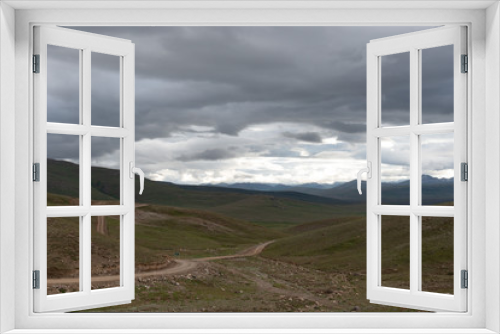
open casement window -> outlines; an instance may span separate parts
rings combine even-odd
[[[370,41],[367,47],[367,153],[368,167],[367,192],[367,297],[372,303],[434,311],[448,311],[463,312],[467,310],[467,289],[461,284],[467,269],[467,182],[462,180],[467,161],[466,138],[467,134],[466,119],[467,100],[466,27],[450,26]],[[448,259],[452,267],[446,268],[450,282],[448,291],[433,288],[432,282],[435,278],[433,263],[427,263],[430,255],[434,259],[441,250],[445,251],[446,246],[450,249]],[[447,203],[435,203],[438,188],[430,188],[426,180],[442,181],[447,178],[454,188]],[[433,241],[433,228],[449,228],[448,244],[434,249],[431,255],[425,249],[430,244],[443,241]],[[391,274],[405,272],[400,268],[391,267],[391,256],[399,256],[397,263],[407,262],[407,283],[391,280]],[[402,186],[398,198],[385,198],[384,187],[389,183]],[[388,228],[401,230],[399,239],[384,239],[384,233]],[[429,99],[429,90],[442,92],[441,99]],[[429,178],[429,169],[439,174],[435,178]]]
[[[38,26],[34,30],[34,62],[33,66],[34,94],[34,181],[34,312],[61,312],[127,303],[134,299],[134,161],[134,44],[126,40],[55,27]],[[92,179],[94,151],[109,149],[108,142],[114,142],[116,149],[108,151],[121,171],[114,190],[120,198],[94,198]],[[58,187],[58,178],[66,178],[74,188],[64,190],[69,196],[52,196],[49,187]],[[110,84],[100,85],[100,98],[93,99],[96,90],[91,87],[99,80]],[[54,99],[51,95],[52,90],[64,91],[64,101]],[[102,275],[113,276],[115,281],[104,286],[96,283],[103,282]],[[97,271],[93,264],[94,258],[102,265]],[[104,255],[99,258],[94,256],[96,251]],[[53,68],[56,62],[60,68]]]

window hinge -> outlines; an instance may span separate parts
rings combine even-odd
[[[462,54],[461,57],[461,73],[468,73],[468,55]]]
[[[468,181],[468,164],[466,163],[461,163],[461,181]]]
[[[33,273],[33,278],[32,276],[33,282],[33,286],[32,284],[33,289],[40,289],[40,271],[38,270],[34,270]]]
[[[32,177],[34,182],[39,182],[40,180],[40,164],[38,163],[34,163],[33,165],[33,169],[32,171],[33,175]]]
[[[40,73],[40,55],[36,54],[34,54],[33,57],[33,65],[32,63],[33,68],[32,69],[33,73]]]
[[[463,289],[467,289],[468,287],[468,271],[466,270],[461,270],[461,288]]]

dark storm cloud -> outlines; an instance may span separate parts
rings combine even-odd
[[[47,157],[50,159],[63,160],[75,162],[75,163],[79,161],[79,137],[74,135],[47,134]]]
[[[382,126],[397,125],[408,125],[410,121],[410,59],[409,51],[403,53],[383,56],[381,60],[381,107],[382,111],[381,116]]]
[[[136,46],[136,140],[165,138],[194,126],[208,127],[212,133],[236,136],[243,130],[253,125],[276,123],[296,123],[313,125],[332,132],[340,140],[350,143],[361,143],[365,141],[366,123],[366,45],[370,40],[424,29],[427,27],[92,27],[72,28],[132,40]],[[116,71],[112,69],[112,59],[94,63],[93,74],[97,72],[101,81],[93,92],[92,124],[109,125],[117,118],[112,114],[116,107]],[[384,112],[392,122],[407,122],[405,63],[400,60],[390,62],[392,79],[385,82],[383,88],[386,99]],[[443,119],[440,115],[449,113],[450,90],[441,87],[445,67],[429,63],[425,77],[429,84],[423,88],[424,103],[433,104],[425,110],[433,121]],[[236,153],[215,148],[198,153],[182,155],[181,159],[222,159],[234,157]],[[59,83],[51,95],[55,101],[64,96],[68,87]],[[64,63],[64,57],[55,55],[56,59]],[[55,107],[64,113],[63,106]],[[440,56],[441,61],[446,61],[446,57]]]
[[[120,61],[119,57],[115,56],[97,53],[93,52],[91,58],[92,69],[91,74],[91,104],[92,116],[91,121],[92,125],[107,126],[112,126],[116,127],[120,126]]]
[[[174,27],[88,27],[81,30],[130,39],[136,44],[137,106],[137,138],[151,138],[167,136],[181,125],[194,124],[212,126],[221,132],[234,135],[249,125],[281,121],[296,121],[323,126],[327,120],[365,124],[365,45],[371,39],[422,29],[407,27]]]
[[[120,151],[120,147],[121,143],[119,138],[97,137],[91,137],[91,152],[92,160],[95,162],[99,161],[103,155],[111,155],[116,154],[116,164],[119,164]]]
[[[454,100],[453,90],[454,84],[453,79],[454,75],[453,66],[453,46],[449,45],[431,49],[422,50],[422,119],[423,123],[449,122],[453,122],[453,110]]]
[[[79,118],[79,54],[78,50],[48,45],[47,50],[48,57],[47,62],[47,121],[52,122],[79,124]]]
[[[335,121],[331,122],[327,122],[327,126],[331,127],[331,128],[340,131],[338,132],[351,133],[362,133],[366,132],[366,124],[364,123],[347,123],[338,121]]]
[[[176,160],[181,161],[191,161],[206,160],[213,161],[222,160],[235,157],[236,156],[235,152],[231,150],[221,149],[211,149],[191,154],[183,155],[179,156]]]
[[[285,132],[284,131],[283,136],[289,138],[297,139],[301,141],[312,143],[320,143],[322,142],[322,138],[320,134],[315,132],[307,132],[297,133]]]

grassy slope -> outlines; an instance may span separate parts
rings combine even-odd
[[[211,273],[194,279],[178,277],[154,282],[138,283],[136,299],[132,305],[106,309],[107,312],[128,312],[132,311],[155,312],[232,311],[237,312],[258,311],[296,311],[343,312],[355,309],[365,312],[386,312],[415,311],[372,304],[366,298],[365,216],[360,216],[318,221],[292,226],[286,230],[286,234],[265,249],[261,257],[227,260],[218,262],[218,274]],[[452,225],[449,219],[433,218],[433,222],[426,218],[423,223],[424,287],[425,291],[450,292],[452,262],[449,256],[453,244],[444,242],[452,236]],[[386,286],[404,287],[407,283],[409,254],[407,217],[383,217],[383,279]],[[307,298],[289,298],[285,290],[295,293],[312,294],[323,300],[328,297],[334,302],[318,307]],[[166,208],[168,213],[180,218],[192,219],[192,211],[174,208]],[[231,222],[219,221],[220,217],[205,213],[210,219],[226,227],[232,227]],[[281,291],[269,291],[259,285],[259,281],[267,282]],[[266,234],[270,231],[253,226],[252,230]],[[157,213],[160,207],[151,207],[147,214]],[[180,227],[170,224],[172,231]],[[181,282],[181,289],[172,285]]]
[[[78,277],[79,261],[79,217],[71,217],[69,218],[47,218],[47,261],[48,277],[50,278],[69,277]]]
[[[304,265],[312,268],[331,272],[349,270],[363,271],[365,266],[366,222],[365,217],[361,216],[358,217],[342,218],[317,221],[300,225],[293,227],[288,230],[293,235],[281,239],[270,245],[266,248],[262,254],[265,257],[279,259],[300,265]]]
[[[171,183],[157,182],[146,179],[144,195],[136,195],[136,202],[179,207],[199,209],[213,212],[237,219],[262,224],[277,226],[285,224],[294,224],[340,216],[348,214],[359,214],[364,209],[362,204],[353,211],[350,207],[347,211],[341,201],[328,199],[315,196],[290,192],[277,192],[272,194],[264,192],[241,190],[236,189],[232,190],[213,187],[195,187],[177,186]],[[48,160],[48,192],[71,197],[78,197],[78,165],[62,161]],[[116,200],[119,195],[119,179],[117,170],[92,167],[92,200]]]
[[[255,223],[276,225],[285,222],[294,224],[301,223],[316,219],[322,219],[345,214],[342,206],[288,198],[283,197],[279,194],[271,195],[264,192],[241,192],[236,190],[233,192],[222,190],[217,191],[215,187],[212,191],[185,189],[171,184],[146,180],[145,189],[147,189],[142,196],[136,196],[136,202],[200,209],[217,213],[240,220],[250,221]]]
[[[284,233],[267,229],[261,226],[227,217],[217,214],[200,210],[152,205],[136,209],[136,246],[147,248],[153,251],[170,255],[177,253],[182,257],[194,257],[220,255],[233,253],[237,250],[265,241],[283,237]]]
[[[268,229],[261,226],[212,213],[200,210],[152,205],[136,208],[136,263],[162,262],[164,256],[171,256],[178,252],[183,257],[191,257],[221,255],[234,252],[239,249],[265,241],[282,237],[285,233]],[[49,223],[49,245],[53,248],[49,252],[49,264],[53,263],[54,268],[52,277],[70,276],[78,266],[78,221],[74,222],[75,218],[50,218]],[[114,217],[107,217],[109,237],[96,232],[97,221],[93,216],[92,223],[93,264],[107,262],[116,267],[117,263],[115,255],[119,254],[119,220]],[[67,196],[48,194],[48,204],[67,205],[75,200]],[[109,267],[108,274],[113,270]]]
[[[69,162],[48,159],[47,176],[47,193],[64,195],[74,198],[79,198],[79,187],[78,183],[79,177],[79,166]],[[99,180],[116,179],[116,171],[100,168],[93,168],[92,179],[92,187],[91,191],[93,200],[116,200],[114,194],[119,192],[113,187],[103,185]],[[113,171],[111,173],[107,171]]]
[[[170,205],[150,205],[136,209],[136,263],[160,262],[165,255],[170,256],[177,252],[182,257],[192,257],[222,255],[265,240],[280,239],[265,250],[262,256],[330,273],[341,273],[358,284],[360,300],[364,302],[366,255],[366,221],[364,215],[364,205],[338,206],[315,202],[302,201],[265,194],[251,194],[243,192],[213,191],[186,189],[170,184],[146,180],[146,193],[138,198],[138,202]],[[437,218],[432,224],[424,219],[423,240],[424,275],[422,283],[427,291],[448,292],[452,269],[452,243],[443,240],[452,240],[453,223],[448,219]],[[408,274],[408,225],[399,217],[383,217],[383,283],[389,286],[407,286]],[[60,276],[75,275],[74,263],[78,245],[75,239],[75,227],[63,218],[58,225],[54,224],[52,239],[61,252],[49,252],[49,263],[54,263],[53,273]],[[61,195],[49,195],[48,205],[68,205],[75,201],[72,197],[76,184],[70,182],[75,176],[73,172],[49,168],[49,188]],[[92,236],[94,245],[101,249],[92,258],[93,263],[109,263],[118,246],[118,222],[112,220],[108,222],[110,233],[109,237],[96,233],[94,223]],[[113,186],[117,171],[101,168],[93,168],[93,199],[106,200],[116,199],[117,188]],[[275,227],[281,227],[281,231],[252,224],[248,221]],[[71,169],[76,165],[61,163],[58,168]],[[111,272],[115,269],[107,267],[101,266],[101,271]]]
[[[364,205],[326,205],[301,201],[295,201],[263,195],[255,196],[255,195],[232,203],[215,207],[210,210],[229,216],[234,217],[273,227],[287,227],[293,224],[298,224],[315,220],[342,216],[357,215],[364,212]]]
[[[292,227],[288,230],[292,235],[281,239],[267,247],[261,255],[267,258],[276,259],[328,272],[346,272],[366,275],[366,219],[363,215],[358,217],[333,219],[313,222]],[[439,292],[452,292],[453,255],[453,220],[449,218],[424,218],[422,234],[423,264],[423,286],[426,291]],[[383,273],[382,278],[385,286],[398,287],[408,287],[409,271],[409,228],[408,217],[384,216],[382,222],[382,249]]]

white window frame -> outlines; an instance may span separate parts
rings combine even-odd
[[[500,105],[500,14],[497,1],[318,1],[235,1],[231,3],[215,1],[203,2],[134,2],[92,1],[64,2],[11,0],[0,3],[0,159],[0,332],[25,333],[52,332],[75,333],[84,328],[86,333],[133,333],[156,332],[211,333],[256,332],[373,333],[420,333],[500,333],[500,204],[500,176],[498,172],[500,161],[499,109]],[[469,308],[467,313],[442,313],[428,314],[410,313],[388,314],[381,313],[235,314],[34,314],[30,281],[32,265],[31,255],[33,214],[32,207],[32,184],[30,180],[32,149],[32,77],[30,72],[32,37],[32,26],[36,24],[80,25],[316,25],[411,25],[432,26],[446,24],[468,25],[470,65],[468,107],[470,111],[468,121],[470,164],[468,199],[469,242],[468,246],[470,279],[468,292]]]
[[[460,179],[461,163],[467,163],[467,73],[462,73],[461,56],[467,54],[466,28],[462,26],[446,26],[373,40],[367,45],[367,160],[371,175],[367,182],[367,298],[373,303],[397,306],[411,305],[414,309],[464,312],[467,308],[467,290],[461,287],[461,270],[467,270],[467,183]],[[448,294],[422,291],[422,245],[421,222],[422,217],[452,217],[454,229],[453,238],[453,294]],[[422,57],[423,50],[452,44],[453,50],[452,62],[453,68],[453,122],[426,124],[422,123]],[[421,135],[443,133],[453,134],[454,194],[454,206],[440,206],[422,205]],[[401,289],[382,286],[382,226],[384,218],[391,215],[408,217],[409,229],[409,289]],[[384,89],[381,79],[383,70],[382,57],[407,52],[409,56],[409,97],[408,124],[403,126],[383,126],[381,97]],[[398,136],[407,136],[410,145],[409,158],[409,180],[410,184],[408,205],[383,205],[382,200],[381,178],[382,170],[381,138],[394,138]]]
[[[40,181],[33,184],[34,217],[33,224],[34,237],[33,268],[39,271],[39,289],[34,290],[34,312],[69,311],[129,303],[134,299],[135,287],[135,246],[135,180],[131,176],[135,158],[135,45],[127,40],[56,27],[34,26],[34,53],[39,55],[39,73],[33,76],[34,90],[33,119],[34,129],[34,162],[39,164]],[[47,221],[48,217],[75,217],[79,219],[79,291],[70,293],[47,295]],[[79,124],[47,122],[48,45],[55,45],[77,51],[80,59],[80,78],[79,93],[80,99]],[[47,134],[70,135],[79,136],[79,206],[47,206]],[[91,283],[91,220],[93,216],[119,216],[120,223],[119,258],[120,277],[119,286],[108,288],[92,290]],[[112,55],[119,61],[119,125],[114,127],[92,125],[91,90],[92,54],[95,52]],[[91,186],[91,154],[92,138],[109,137],[119,141],[120,201],[119,205],[92,205]]]

